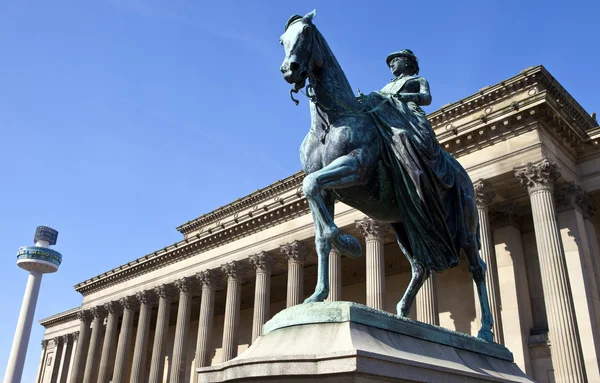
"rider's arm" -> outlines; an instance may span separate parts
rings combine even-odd
[[[428,83],[426,79],[420,77],[418,79],[420,86],[419,93],[399,93],[395,96],[400,100],[406,102],[413,102],[421,106],[426,106],[431,104],[432,96],[431,98],[430,88]]]

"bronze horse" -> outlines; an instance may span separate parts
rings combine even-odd
[[[359,257],[362,253],[359,241],[350,235],[341,233],[334,221],[334,201],[339,200],[361,211],[374,220],[391,224],[396,234],[398,245],[412,266],[412,279],[403,297],[397,306],[397,315],[406,317],[419,289],[432,271],[440,271],[456,265],[461,254],[465,255],[470,265],[469,269],[477,287],[482,315],[482,326],[478,334],[479,338],[492,342],[492,321],[485,282],[486,266],[479,255],[479,223],[472,182],[466,172],[451,155],[440,149],[432,129],[424,117],[415,117],[406,102],[394,101],[397,125],[406,125],[394,130],[386,128],[379,106],[372,107],[356,98],[343,71],[324,38],[313,23],[314,11],[303,17],[292,15],[280,40],[286,52],[281,69],[284,79],[294,86],[291,92],[296,93],[304,88],[310,100],[311,126],[300,148],[301,163],[306,176],[303,182],[303,191],[314,219],[316,248],[318,255],[318,279],[315,291],[305,302],[322,302],[329,294],[328,266],[330,249],[334,246],[341,254],[354,258]],[[391,108],[389,100],[381,98],[383,107]],[[425,160],[420,157],[425,151],[430,156]],[[428,250],[435,251],[437,255],[427,254]],[[433,201],[433,207],[422,201]],[[441,197],[437,190],[444,190]]]

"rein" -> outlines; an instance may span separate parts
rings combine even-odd
[[[318,39],[318,32],[313,29],[313,34],[310,48],[309,67],[307,72],[308,82],[306,86],[299,88],[293,87],[290,91],[290,97],[295,104],[299,105],[299,100],[294,98],[293,94],[300,92],[306,96],[311,102],[317,106],[317,113],[321,115],[319,109],[328,112],[333,112],[340,116],[360,116],[373,113],[382,107],[386,103],[390,101],[387,99],[370,110],[361,109],[356,110],[337,98],[312,70],[310,65],[313,61],[314,51],[316,44],[320,47]],[[318,83],[327,94],[342,110],[326,106],[317,99],[314,84]],[[324,133],[320,139],[323,144],[326,137],[331,128],[331,124],[328,119],[321,116],[321,119],[328,124],[322,126]],[[311,129],[311,132],[316,135],[318,134]],[[325,65],[327,58],[323,57]]]

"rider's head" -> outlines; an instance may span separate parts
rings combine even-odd
[[[419,71],[418,59],[417,58],[412,51],[408,49],[405,49],[400,51],[392,53],[386,57],[386,62],[395,77],[403,74],[405,75],[417,75]]]

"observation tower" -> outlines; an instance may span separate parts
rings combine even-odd
[[[13,342],[7,366],[4,383],[20,383],[36,306],[41,282],[43,274],[56,272],[62,260],[62,254],[48,247],[56,244],[58,232],[50,227],[40,226],[36,230],[34,240],[35,246],[23,246],[18,249],[17,258],[17,266],[30,272],[28,279],[21,309],[16,328]]]

